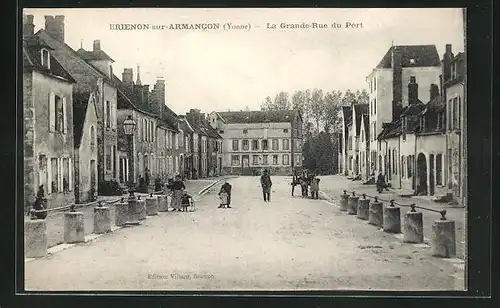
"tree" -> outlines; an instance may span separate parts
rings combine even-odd
[[[336,130],[338,126],[339,118],[339,112],[341,108],[342,92],[338,91],[328,92],[325,96],[325,108],[323,113],[323,117],[324,131],[330,133]]]
[[[273,110],[274,106],[273,107],[273,103],[270,97],[268,95],[265,99],[264,103],[261,104],[261,110],[266,111]]]
[[[311,98],[309,101],[309,112],[312,119],[316,125],[316,128],[318,135],[320,131],[320,123],[323,117],[324,107],[324,102],[323,91],[320,89],[314,89],[311,94]]]
[[[305,91],[298,90],[297,92],[296,90],[292,96],[292,108],[294,109],[298,109],[303,113],[304,113],[306,108],[307,102]]]
[[[291,109],[291,106],[288,93],[284,92],[280,92],[280,93],[276,95],[274,102],[274,110],[287,110]]]
[[[369,102],[369,95],[366,89],[361,90],[363,91],[357,90],[355,95],[356,99],[356,101],[360,104],[368,104]]]
[[[342,105],[351,105],[355,103],[356,103],[356,95],[348,89],[344,94],[344,95],[342,98]]]

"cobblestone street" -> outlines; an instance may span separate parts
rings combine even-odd
[[[139,226],[123,228],[84,244],[80,244],[44,258],[25,263],[25,290],[75,291],[80,290],[307,290],[344,290],[348,289],[397,290],[450,290],[454,288],[453,276],[455,269],[452,263],[432,256],[429,247],[402,243],[398,238],[360,220],[341,212],[338,207],[322,200],[302,199],[298,188],[295,197],[291,197],[290,178],[274,176],[270,203],[263,202],[258,177],[243,177],[230,180],[233,186],[232,209],[218,209],[217,185],[197,202],[197,211],[188,213],[168,212],[147,219]]]

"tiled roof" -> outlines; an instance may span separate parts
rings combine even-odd
[[[32,38],[27,40],[23,40],[23,64],[24,68],[31,68],[43,73],[57,78],[61,78],[71,83],[75,83],[75,80],[60,64],[52,55],[50,52],[52,48],[43,42],[36,37]],[[42,48],[49,50],[50,58],[50,69],[42,66],[40,53]]]
[[[402,61],[402,67],[421,67],[440,66],[441,64],[440,58],[435,45],[399,45],[390,47],[389,49],[377,66],[377,68],[392,68],[392,52],[395,47],[401,51]],[[411,63],[410,59],[414,59],[414,63]]]
[[[378,135],[377,139],[385,139],[399,136],[402,132],[402,124],[401,119],[397,119],[399,120],[392,122],[384,128],[383,128],[382,132]]]
[[[114,62],[114,60],[102,50],[92,51],[88,51],[82,48],[81,48],[76,51],[78,55],[82,58],[87,61],[100,60],[108,60],[112,62]]]
[[[368,114],[369,106],[368,104],[356,104],[352,106],[354,106],[354,110],[356,117],[356,135],[359,135],[360,133],[361,123],[361,119],[364,114]]]
[[[425,105],[425,107],[420,113],[421,115],[429,113],[431,113],[443,110],[446,106],[442,99],[443,98],[439,95],[437,95]]]
[[[279,110],[275,111],[246,111],[224,112],[217,112],[222,118],[224,122],[230,124],[239,123],[273,123],[288,122],[292,121],[294,115],[296,111],[294,110]]]

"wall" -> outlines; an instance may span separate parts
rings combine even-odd
[[[404,166],[400,166],[400,168],[405,168],[404,172],[401,173],[401,189],[409,191],[413,191],[414,189],[413,184],[413,180],[415,175],[415,171],[414,161],[410,160],[410,166],[411,177],[408,171],[408,157],[411,156],[416,157],[415,152],[415,136],[412,132],[411,134],[406,134],[406,140],[403,140],[403,136],[400,136],[400,155],[399,159],[401,162],[401,156],[403,156],[405,160]]]
[[[35,168],[37,164],[35,158],[34,148],[35,136],[35,106],[33,98],[33,92],[32,90],[34,77],[32,76],[36,73],[28,72],[23,72],[23,113],[24,135],[24,207],[26,208],[34,203],[37,190],[37,180],[35,180]]]
[[[118,178],[118,156],[116,150],[115,157],[111,151],[111,169],[106,168],[106,159],[110,147],[115,146],[117,150],[117,118],[116,114],[117,110],[117,89],[105,82],[99,86],[102,94],[97,101],[98,112],[102,112],[98,113],[103,115],[99,117],[98,142],[100,147],[99,160],[99,170],[102,178],[107,181]],[[111,123],[111,127],[109,128],[105,127],[104,116],[104,101],[110,101],[111,117],[110,115]],[[116,162],[115,172],[113,172],[113,162]],[[104,130],[104,136],[102,135]]]
[[[90,201],[91,194],[91,160],[95,160],[95,166],[94,173],[97,178],[97,162],[98,158],[97,151],[97,141],[91,146],[91,137],[90,135],[91,127],[94,127],[95,132],[97,133],[97,116],[94,104],[89,103],[87,110],[79,149],[75,149],[78,153],[78,162],[75,158],[75,165],[78,164],[79,172],[79,176],[75,177],[77,181],[75,183],[78,187],[78,196],[77,198],[80,203]],[[98,193],[98,182],[96,177],[96,192],[96,196]]]
[[[47,177],[43,179],[45,192],[48,202],[48,207],[55,207],[69,204],[74,202],[73,185],[73,166],[74,150],[73,145],[74,141],[73,128],[72,85],[63,81],[43,75],[37,72],[33,72],[33,74],[28,74],[22,75],[28,79],[24,84],[27,95],[32,95],[32,98],[27,100],[24,104],[29,106],[32,102],[31,108],[25,110],[25,117],[30,115],[29,112],[34,109],[34,121],[35,133],[33,133],[34,139],[32,172],[28,172],[25,182],[31,181],[35,195],[41,180],[39,177],[39,155],[45,155],[48,161],[52,158],[56,158],[61,159],[66,158],[69,162],[68,172],[70,177],[68,181],[69,187],[69,192],[53,192],[49,193],[48,187],[53,179]],[[49,93],[52,92],[56,95],[66,98],[66,112],[67,130],[65,134],[58,132],[49,132]],[[25,191],[25,199],[33,201],[32,196],[26,195],[32,191]],[[25,149],[25,155],[29,155],[31,151],[29,144]],[[28,130],[25,139],[32,139]],[[30,76],[31,75],[31,79],[32,90],[29,92]],[[49,173],[50,163],[47,163],[47,173]],[[61,180],[58,186],[62,186]],[[30,122],[27,122],[29,128]]]

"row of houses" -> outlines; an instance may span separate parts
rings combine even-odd
[[[128,182],[136,183],[148,173],[152,182],[156,177],[165,180],[178,174],[186,178],[198,178],[216,176],[223,173],[252,174],[258,168],[269,168],[278,173],[289,173],[293,167],[301,164],[302,117],[298,111],[261,112],[257,111],[212,112],[207,116],[198,109],[192,109],[184,115],[179,115],[169,108],[166,102],[166,80],[158,79],[153,87],[141,83],[139,66],[135,75],[132,68],[125,68],[120,79],[113,72],[113,59],[103,50],[100,40],[94,40],[92,50],[79,49],[75,50],[65,43],[64,16],[45,16],[45,27],[35,33],[33,14],[23,17],[23,47],[24,173],[24,191],[25,207],[33,204],[38,189],[42,184],[50,207],[90,201],[113,180],[125,186]],[[137,125],[131,143],[125,134],[123,123],[128,118],[133,119]]]
[[[339,115],[342,123],[342,131],[339,150],[339,169],[342,174],[366,180],[381,172],[392,187],[417,195],[450,196],[461,203],[466,194],[465,138],[464,134],[466,99],[465,78],[466,70],[464,53],[453,54],[451,45],[447,43],[445,55],[440,59],[435,45],[391,46],[380,62],[367,77],[369,88],[369,103],[342,107]]]

